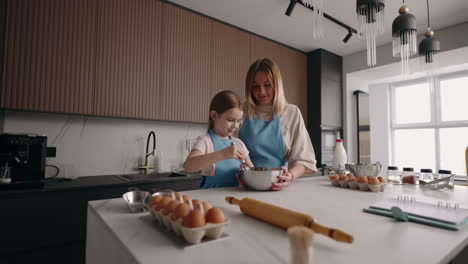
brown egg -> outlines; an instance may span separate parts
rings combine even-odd
[[[386,182],[384,178],[382,176],[378,176],[380,177],[377,177],[380,183],[385,183]]]
[[[202,202],[203,207],[205,214],[212,208],[214,207],[208,202],[204,202],[206,201]]]
[[[153,196],[151,201],[150,203],[150,207],[152,207],[158,204],[163,198],[163,196],[159,195],[155,195],[157,196]]]
[[[368,181],[370,181],[371,178],[375,178],[372,176],[367,176]]]
[[[156,210],[158,211],[165,208],[172,200],[170,197],[162,197],[164,198],[160,200],[158,204],[156,204]]]
[[[184,203],[179,203],[174,211],[175,212],[171,215],[171,219],[174,221],[180,218],[182,218],[188,215],[190,212],[191,211],[188,205]]]
[[[372,185],[376,185],[380,184],[379,180],[375,177],[368,177],[368,183]]]
[[[178,205],[179,203],[179,201],[175,200],[173,200],[164,208],[163,213],[164,215],[168,215],[168,214],[173,212]]]
[[[197,208],[198,208],[199,200],[195,199],[194,200],[193,198],[192,203],[194,209]]]
[[[347,181],[348,180],[348,176],[344,175],[340,175],[339,178],[340,181]]]
[[[328,177],[331,179],[329,180],[338,180],[339,178],[339,176],[337,175],[332,175]]]
[[[368,179],[364,176],[359,176],[357,177],[358,179],[357,178],[358,183],[367,183],[368,181]]]
[[[223,212],[218,208],[214,208],[214,207],[207,211],[205,218],[207,222],[214,223],[221,223],[225,221],[225,218]]]
[[[194,210],[192,210],[188,215],[183,218],[183,226],[191,228],[200,227],[205,225],[206,223],[205,219],[202,214],[200,210],[196,209]]]
[[[354,177],[352,177],[348,179],[348,182],[357,182],[357,179]]]

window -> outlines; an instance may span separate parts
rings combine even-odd
[[[468,72],[440,76],[435,81],[433,90],[424,80],[410,81],[391,85],[391,104],[392,122],[391,126],[392,144],[392,163],[400,167],[412,167],[418,171],[423,168],[429,168],[436,172],[439,169],[447,169],[458,175],[466,175],[465,150],[468,145],[468,108],[466,103],[468,99]]]

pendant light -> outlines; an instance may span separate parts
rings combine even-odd
[[[384,6],[385,8],[384,0],[357,0],[356,5],[356,9],[358,24],[358,35],[363,38],[365,38],[367,42],[367,65],[372,66],[376,65],[376,37],[384,33]]]
[[[393,46],[393,56],[401,59],[401,71],[404,77],[408,76],[409,70],[409,58],[417,52],[417,32],[416,17],[409,13],[409,8],[405,5],[403,0],[403,5],[400,7],[399,12],[400,15],[394,20],[392,24]]]
[[[312,7],[312,20],[313,38],[316,39],[323,39],[323,13],[324,15],[323,8],[323,0],[304,0],[303,2],[304,6],[308,7]]]
[[[430,29],[429,8],[429,0],[427,0],[427,21],[428,27],[425,33],[426,38],[421,41],[419,45],[419,53],[420,57],[419,62],[421,67],[426,73],[426,78],[430,88],[433,89],[434,87],[434,78],[437,73],[439,69],[439,56],[438,54],[440,50],[440,41],[432,35],[435,33]]]

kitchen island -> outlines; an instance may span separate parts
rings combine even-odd
[[[350,244],[340,243],[321,235],[315,235],[312,249],[312,263],[446,263],[454,259],[456,263],[466,256],[468,248],[468,226],[458,231],[452,231],[411,222],[397,222],[391,218],[362,212],[362,209],[378,201],[395,197],[401,194],[417,197],[448,201],[459,204],[460,208],[468,208],[468,187],[455,185],[455,189],[434,190],[426,190],[414,185],[387,185],[385,192],[375,193],[332,187],[326,177],[316,177],[297,180],[285,190],[277,192],[257,192],[234,188],[223,188],[182,192],[193,198],[211,202],[215,206],[223,210],[230,223],[226,231],[230,237],[200,245],[185,247],[153,220],[148,212],[131,214],[122,199],[103,200],[90,202],[88,208],[88,217],[86,259],[87,263],[290,263],[290,252],[288,238],[284,230],[242,214],[237,206],[230,205],[224,200],[226,196],[233,196],[239,199],[249,197],[312,215],[323,225],[342,230],[354,236],[354,243]]]

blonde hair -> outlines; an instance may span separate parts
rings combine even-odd
[[[252,88],[254,80],[255,74],[258,72],[264,72],[267,76],[270,83],[274,89],[273,111],[276,113],[282,113],[287,103],[284,95],[283,84],[281,74],[279,68],[275,62],[268,58],[263,58],[255,61],[250,67],[247,73],[245,85],[246,107],[247,114],[250,119],[252,118],[256,108],[256,104],[252,95]]]
[[[233,108],[237,108],[242,111],[243,111],[243,105],[240,98],[237,94],[232,91],[225,90],[227,91],[222,91],[216,94],[213,98],[210,104],[209,112],[213,110],[220,114],[224,113],[224,112]],[[214,126],[214,122],[212,119],[210,113],[209,116],[208,123],[208,127],[207,131],[210,131]]]

